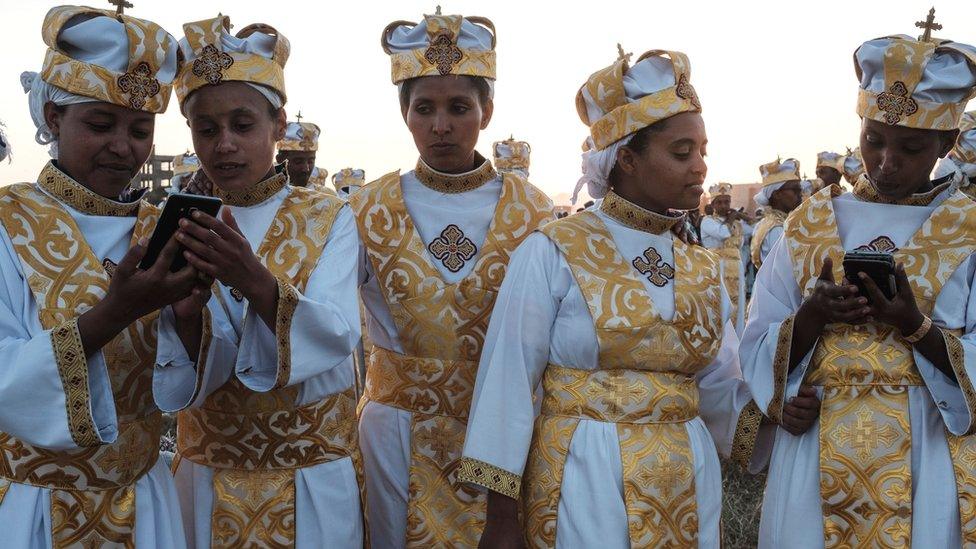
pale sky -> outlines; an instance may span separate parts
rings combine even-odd
[[[542,2],[503,0],[441,0],[443,12],[492,18],[498,31],[495,113],[477,148],[488,157],[492,142],[513,135],[532,144],[531,181],[554,197],[571,192],[580,174],[580,144],[588,132],[575,113],[575,93],[589,74],[615,61],[618,41],[636,57],[648,49],[678,49],[689,56],[709,138],[708,185],[719,181],[748,182],[759,180],[758,166],[779,156],[799,158],[802,171],[813,177],[817,152],[856,146],[859,121],[854,111],[857,93],[852,54],[861,41],[890,34],[920,34],[914,23],[925,18],[931,2],[903,0],[838,1],[638,2],[617,0]],[[401,117],[395,88],[390,80],[390,62],[378,43],[382,28],[396,19],[416,21],[434,11],[437,0],[371,0],[358,2],[217,0],[134,0],[130,14],[156,22],[181,39],[183,23],[228,14],[236,30],[255,22],[269,23],[290,39],[293,51],[285,69],[290,121],[298,111],[324,129],[316,164],[334,173],[345,166],[364,168],[369,181],[395,169],[411,170],[418,155]],[[0,40],[0,116],[13,147],[13,162],[0,164],[0,185],[34,179],[48,157],[45,147],[34,143],[34,129],[18,77],[23,70],[40,71],[45,48],[39,31],[47,9],[60,3],[48,0],[0,0],[5,30]],[[976,44],[976,0],[941,0],[935,18],[945,27],[935,36]],[[193,147],[174,93],[167,113],[157,117],[155,142],[159,153],[176,154]],[[108,1],[89,0],[88,5],[110,9]]]

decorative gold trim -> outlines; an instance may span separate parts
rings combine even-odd
[[[89,215],[100,216],[129,217],[136,215],[141,201],[122,202],[103,197],[76,181],[56,167],[53,162],[49,162],[43,169],[38,177],[38,185],[49,194],[76,210]]]
[[[286,174],[282,166],[275,167],[276,174],[252,186],[238,191],[226,191],[215,185],[213,189],[214,196],[221,199],[225,205],[240,207],[251,207],[263,203],[283,189],[288,182]]]
[[[278,286],[278,298],[276,318],[276,334],[278,357],[278,365],[276,379],[274,388],[279,388],[287,386],[290,378],[291,362],[290,330],[295,310],[299,302],[299,295],[295,287],[280,278],[276,278]]]
[[[51,332],[52,349],[65,394],[65,402],[69,429],[73,440],[79,447],[93,447],[101,444],[90,410],[91,399],[88,380],[88,369],[85,352],[77,324],[77,318],[55,327]]]
[[[862,174],[855,184],[852,194],[858,198],[864,201],[882,204],[918,206],[928,206],[937,197],[948,188],[951,182],[947,182],[937,186],[928,192],[915,194],[909,196],[898,200],[891,199],[882,195],[867,178],[866,174]]]
[[[976,416],[976,390],[969,376],[965,367],[965,354],[964,349],[958,337],[954,334],[947,330],[940,328],[944,339],[951,367],[956,376],[957,383],[962,391],[971,417]],[[971,435],[976,433],[976,421],[971,421],[968,429],[963,435]]]
[[[730,456],[732,460],[738,463],[743,467],[748,467],[752,457],[763,417],[762,413],[755,401],[751,401],[740,411],[732,444]]]
[[[457,477],[459,481],[474,484],[514,499],[519,499],[522,477],[485,462],[467,457],[462,457],[459,463]]]
[[[670,230],[677,222],[681,220],[683,216],[670,216],[659,214],[641,207],[619,196],[614,191],[609,191],[600,206],[600,210],[608,216],[624,225],[633,229],[654,234],[661,234]]]
[[[188,406],[197,400],[204,383],[204,375],[206,371],[207,359],[212,341],[212,316],[208,308],[205,306],[202,311],[202,317],[201,338],[198,356],[196,363],[196,379],[193,393],[186,406]],[[213,291],[219,300],[223,300],[219,293],[219,289],[215,287]]]
[[[782,322],[778,335],[773,364],[773,378],[774,384],[773,395],[765,414],[777,424],[781,424],[785,398],[786,384],[789,371],[789,365],[795,316],[791,315]]]
[[[454,194],[462,193],[477,189],[497,177],[497,173],[491,163],[482,158],[483,162],[479,167],[472,171],[460,174],[448,174],[432,169],[421,157],[416,164],[415,174],[418,180],[427,187],[439,192]]]
[[[0,505],[2,505],[5,496],[11,484],[10,480],[4,478],[0,478]]]

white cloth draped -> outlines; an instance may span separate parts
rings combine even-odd
[[[291,371],[289,385],[300,384],[297,406],[305,405],[350,388],[355,380],[352,354],[360,338],[359,304],[357,297],[357,261],[361,254],[354,220],[349,208],[344,206],[336,217],[323,252],[309,278],[305,291],[300,293],[290,329]],[[198,399],[189,402],[195,392],[196,367],[176,335],[171,309],[165,309],[160,324],[160,341],[154,378],[154,395],[161,408],[170,412],[198,404],[235,374],[251,390],[263,391],[270,389],[277,374],[278,352],[275,336],[256,312],[247,306],[247,301],[237,302],[226,286],[217,283],[227,310],[214,298],[207,304],[212,314],[214,334]],[[326,547],[357,547],[362,544],[364,530],[360,509],[360,495],[351,459],[347,458],[295,470],[297,548]],[[183,459],[175,473],[190,547],[210,547],[211,515],[213,504],[212,468]],[[255,252],[292,187],[287,186],[269,199],[253,207],[228,207]]]
[[[13,435],[29,444],[55,450],[78,449],[70,435],[65,405],[65,396],[53,353],[49,331],[43,330],[38,317],[38,306],[26,281],[18,258],[5,230],[0,230],[0,364],[4,365],[0,372],[0,431]],[[161,458],[150,472],[135,482],[136,506],[135,542],[138,547],[184,547],[184,541],[175,487],[165,463]],[[0,524],[4,525],[4,547],[51,548],[51,502],[50,489],[13,483],[0,503]],[[120,262],[128,249],[136,218],[86,215],[65,205],[96,257]],[[101,441],[114,442],[119,432],[113,395],[103,354],[97,351],[88,358],[89,386],[91,397],[91,413]]]
[[[598,342],[590,312],[568,263],[553,243],[541,233],[530,236],[513,255],[492,316],[479,368],[463,456],[485,462],[516,474],[522,474],[531,441],[535,411],[533,399],[548,363],[591,371],[598,367]],[[615,424],[583,419],[573,435],[565,466],[558,512],[556,546],[561,548],[600,547],[608,549],[631,547],[623,493],[620,448]],[[729,318],[731,305],[723,288],[722,313],[726,320],[722,347],[715,361],[697,375],[701,398],[700,416],[686,423],[694,459],[700,547],[718,547],[721,504],[721,472],[716,451],[728,455],[740,411],[751,399],[741,378],[736,350],[738,341]],[[640,257],[648,246],[654,246],[666,263],[673,264],[672,234],[655,235],[625,227],[597,210],[624,258]],[[663,319],[674,318],[674,283],[659,288],[640,278]]]
[[[960,530],[956,486],[945,435],[946,427],[957,433],[965,429],[970,420],[961,390],[917,351],[914,356],[926,385],[908,387],[911,429],[912,519],[912,548],[933,548],[960,547]],[[824,546],[820,489],[819,422],[805,434],[794,436],[781,429],[776,429],[762,511],[759,542],[761,548],[785,547],[818,549]],[[760,408],[765,411],[773,395],[773,362],[779,329],[784,319],[795,312],[801,304],[801,292],[794,277],[789,251],[781,238],[764,262],[756,280],[749,322],[743,335],[740,351],[743,373]],[[879,236],[888,236],[899,247],[903,246],[948,194],[944,193],[929,206],[898,206],[864,202],[847,193],[833,200],[840,238],[845,251],[870,243]],[[976,288],[973,283],[976,272],[976,256],[970,256],[952,275],[937,298],[932,318],[937,325],[953,329],[962,329],[966,368],[970,376],[976,375]],[[812,356],[812,350],[788,377],[786,399],[796,394]]]

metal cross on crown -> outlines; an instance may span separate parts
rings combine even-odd
[[[931,30],[940,30],[943,28],[941,24],[935,23],[935,9],[933,6],[929,11],[925,21],[919,21],[915,23],[915,26],[924,30],[923,36],[919,37],[919,41],[931,41]]]
[[[123,15],[125,8],[132,8],[134,5],[124,0],[108,0],[108,2],[116,7],[116,13],[117,17]]]

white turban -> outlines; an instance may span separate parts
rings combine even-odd
[[[60,106],[101,101],[98,99],[76,95],[44,82],[37,72],[24,71],[21,75],[20,79],[24,92],[29,94],[28,98],[30,114],[37,130],[35,136],[36,142],[42,145],[49,145],[49,153],[52,158],[58,159],[58,146],[56,137],[46,123],[44,113],[44,106],[48,101]]]
[[[783,181],[765,186],[754,196],[754,199],[757,204],[765,208],[770,206],[770,200],[773,193],[781,188],[787,182]]]
[[[635,134],[630,134],[602,150],[592,148],[582,153],[582,175],[575,187],[571,203],[576,203],[579,192],[585,184],[589,196],[595,199],[603,198],[609,192],[609,175],[616,163],[617,153],[621,147],[630,142]]]

